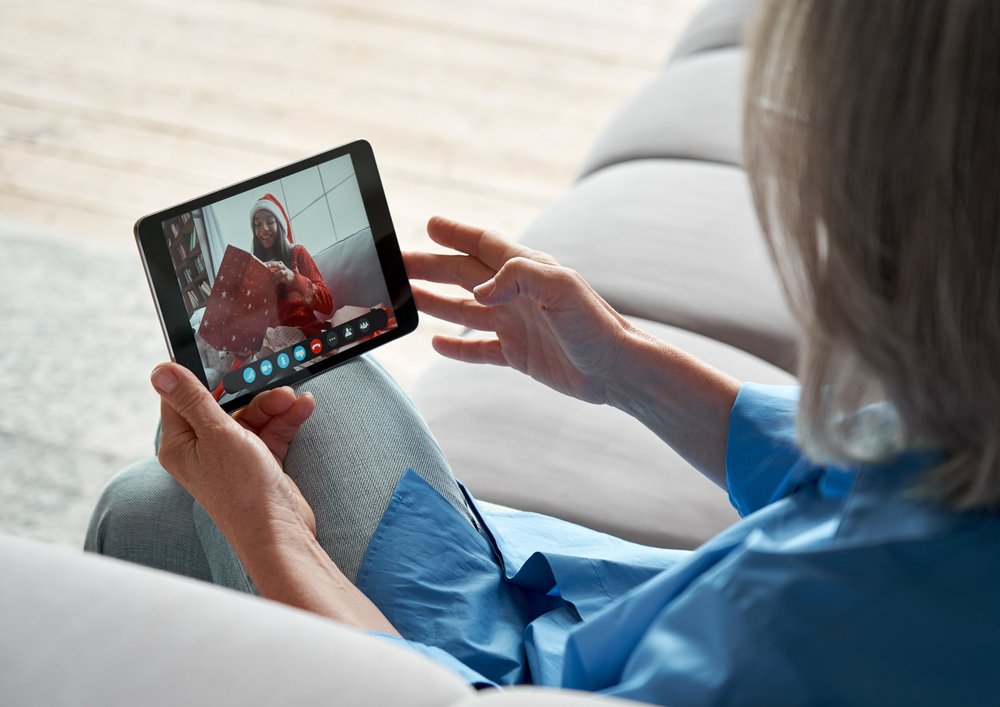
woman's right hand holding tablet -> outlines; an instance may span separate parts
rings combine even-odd
[[[412,287],[417,306],[421,312],[477,330],[496,333],[496,338],[434,336],[433,347],[442,355],[462,361],[510,366],[563,393],[591,403],[613,405],[637,418],[712,480],[725,488],[725,456],[729,416],[740,383],[697,359],[633,326],[608,304],[574,271],[560,266],[552,257],[518,244],[494,232],[435,217],[426,226],[431,240],[461,254],[403,253],[409,278],[462,286],[473,298],[439,294],[417,286]]]

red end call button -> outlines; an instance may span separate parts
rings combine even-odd
[[[319,354],[322,349],[322,342],[318,339],[313,339],[310,343],[310,349],[313,354]]]

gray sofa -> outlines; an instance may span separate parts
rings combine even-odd
[[[797,331],[782,300],[754,217],[746,177],[740,168],[741,36],[751,1],[713,0],[695,18],[660,74],[630,100],[597,139],[574,185],[521,238],[583,274],[611,304],[636,324],[744,380],[793,384]],[[593,697],[563,691],[526,689],[476,693],[453,674],[423,657],[303,612],[153,570],[0,535],[0,705],[332,704],[497,705],[582,705]],[[646,544],[692,548],[737,519],[724,492],[705,480],[645,428],[618,411],[568,400],[511,370],[441,360],[416,381],[411,392],[448,455],[457,476],[482,500],[544,512]]]

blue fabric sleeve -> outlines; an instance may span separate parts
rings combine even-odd
[[[727,486],[731,503],[744,517],[767,505],[783,481],[795,465],[804,459],[798,445],[795,420],[800,388],[796,386],[780,386],[746,383],[741,387],[731,412],[728,435],[726,459]]]
[[[430,658],[439,664],[458,674],[461,678],[477,689],[481,689],[489,687],[496,688],[500,687],[494,682],[489,680],[448,653],[438,648],[407,640],[397,636],[373,630],[367,630],[361,632],[379,638],[422,654]]]

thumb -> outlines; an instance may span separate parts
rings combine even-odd
[[[201,437],[208,428],[215,427],[229,419],[208,390],[194,374],[182,366],[172,363],[165,363],[156,367],[151,374],[151,383],[161,398],[161,407],[164,411],[168,408],[191,427],[197,437]],[[170,416],[164,416],[164,426],[167,422]]]

